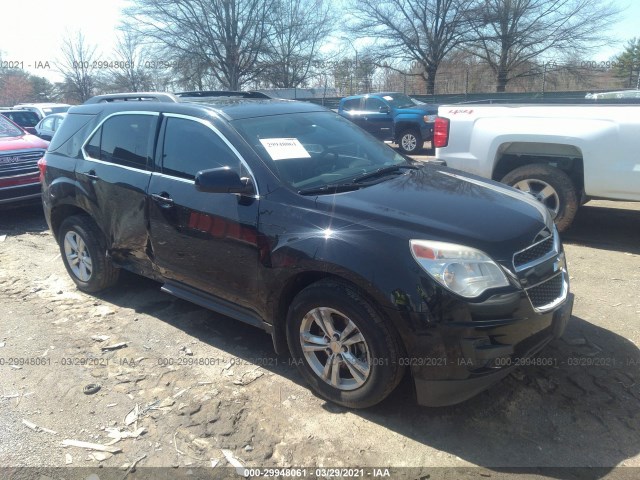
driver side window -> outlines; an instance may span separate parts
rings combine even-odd
[[[381,100],[377,98],[367,98],[365,101],[365,111],[370,112],[379,112],[381,107],[387,107],[387,105]]]
[[[237,169],[240,163],[236,155],[226,144],[221,137],[208,127],[196,121],[180,118],[168,117],[163,141],[162,172],[168,175],[193,180],[198,171],[227,166]]]

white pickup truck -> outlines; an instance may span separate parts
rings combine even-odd
[[[450,167],[502,182],[534,195],[548,207],[561,231],[569,227],[580,205],[592,198],[632,201],[640,201],[640,105],[451,105],[439,107],[433,142],[436,147],[436,156]]]

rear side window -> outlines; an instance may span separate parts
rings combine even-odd
[[[164,136],[163,149],[162,172],[168,175],[189,179],[194,179],[198,171],[226,166],[237,168],[240,162],[236,156],[226,144],[219,135],[206,126],[198,122],[182,118],[168,117]]]
[[[86,136],[90,133],[90,121],[95,119],[95,115],[73,114],[69,114],[59,128],[53,138],[49,146],[49,151],[53,152],[59,150],[64,146],[60,153],[74,158],[78,156],[82,144],[86,140]],[[79,131],[85,127],[83,131]]]
[[[352,110],[359,110],[360,103],[360,99],[358,97],[357,99],[353,99],[345,100],[343,104],[343,110],[349,111]]]
[[[26,127],[34,127],[39,121],[39,117],[35,113],[28,111],[8,112],[3,114],[8,117],[15,123],[21,126]]]
[[[85,152],[92,158],[120,165],[142,169],[148,169],[152,152],[152,146],[156,116],[133,114],[125,114],[115,116],[106,120],[90,139],[85,148]]]

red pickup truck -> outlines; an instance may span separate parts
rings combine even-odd
[[[28,133],[6,118],[0,115],[0,204],[19,202],[40,197],[41,191],[39,176],[38,161],[42,158],[48,146],[48,142]]]

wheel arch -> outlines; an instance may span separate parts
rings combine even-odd
[[[322,280],[334,280],[354,287],[366,300],[370,302],[382,317],[387,318],[382,306],[385,299],[384,295],[380,291],[373,295],[370,292],[370,286],[364,285],[363,281],[354,278],[350,278],[333,272],[318,270],[312,271],[300,272],[287,279],[280,291],[275,294],[277,300],[273,305],[273,311],[271,320],[272,328],[272,335],[274,347],[277,354],[286,354],[289,350],[286,338],[286,320],[289,307],[297,295],[307,287]]]
[[[408,121],[402,120],[395,123],[395,135],[397,140],[405,131],[410,130],[417,132],[420,136],[420,129],[419,125],[415,122]]]
[[[509,142],[498,146],[491,179],[499,181],[506,175],[517,168],[527,165],[541,163],[560,169],[567,174],[580,194],[584,195],[584,167],[582,150],[577,146],[570,144],[539,142]]]
[[[60,227],[64,221],[66,219],[74,215],[83,215],[89,218],[93,223],[97,225],[89,213],[76,205],[68,204],[64,204],[54,207],[51,211],[51,227],[54,238],[58,237]]]

